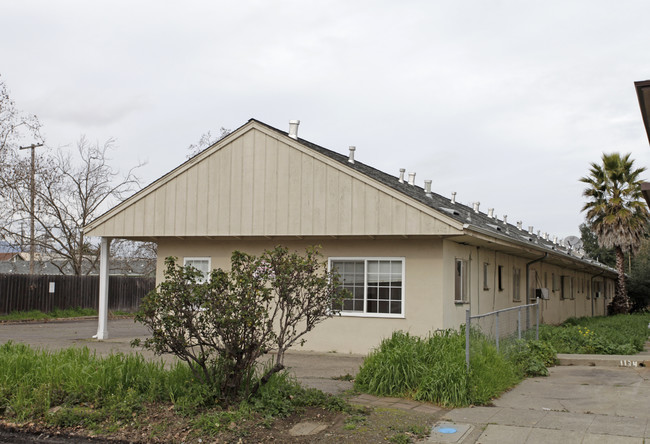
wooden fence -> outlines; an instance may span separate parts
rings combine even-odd
[[[14,311],[39,310],[43,312],[49,312],[56,308],[63,309],[80,307],[98,309],[99,276],[41,275],[21,275],[5,274],[0,276],[0,314],[8,314]],[[109,310],[116,310],[133,312],[139,307],[140,301],[145,295],[155,287],[155,278],[117,276],[109,276]]]

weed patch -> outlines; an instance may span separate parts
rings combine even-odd
[[[570,318],[559,326],[541,325],[539,339],[552,345],[558,353],[587,354],[615,354],[628,355],[635,354],[643,350],[644,345],[648,338],[650,317],[649,313],[639,313],[635,314],[624,314],[606,317],[596,317]]]

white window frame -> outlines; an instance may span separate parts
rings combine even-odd
[[[328,270],[332,272],[332,263],[338,261],[364,261],[364,291],[363,312],[359,311],[347,311],[341,310],[339,315],[346,317],[390,318],[405,318],[405,313],[406,303],[405,305],[406,296],[405,287],[406,289],[405,274],[406,261],[405,257],[328,257]],[[367,265],[368,261],[401,261],[402,266],[401,271],[402,282],[401,289],[401,314],[381,313],[371,313],[367,312],[368,292],[368,276]]]
[[[208,281],[209,277],[212,270],[211,263],[211,257],[183,257],[183,266],[191,265],[198,270],[198,268],[194,266],[191,262],[198,261],[207,261],[208,267],[207,271],[202,278],[198,282],[202,283]]]

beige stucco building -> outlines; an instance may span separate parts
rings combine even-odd
[[[428,180],[424,189],[414,184],[414,178],[387,174],[355,160],[353,149],[346,157],[297,137],[297,121],[293,121],[288,133],[253,119],[92,222],[86,229],[88,235],[102,237],[103,257],[107,260],[108,242],[113,238],[154,241],[158,244],[158,282],[162,279],[164,257],[175,256],[201,269],[229,268],[231,252],[236,249],[255,254],[280,244],[299,251],[310,245],[319,245],[330,265],[337,268],[352,296],[345,303],[342,315],[325,321],[308,335],[305,350],[365,353],[397,329],[421,335],[437,329],[457,327],[465,321],[465,310],[478,314],[536,301],[536,289],[548,288],[549,299],[541,301],[541,321],[555,324],[571,316],[602,315],[613,290],[615,272],[544,236],[480,211],[431,192]],[[105,318],[100,315],[98,338],[108,337]],[[106,283],[101,287],[104,294],[100,312],[106,301]]]

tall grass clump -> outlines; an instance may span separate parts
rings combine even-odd
[[[9,342],[0,347],[0,416],[21,422],[40,418],[55,426],[113,427],[123,421],[131,420],[149,404],[173,404],[175,413],[213,421],[224,421],[227,426],[233,419],[261,415],[267,420],[288,415],[308,406],[320,407],[335,411],[347,411],[349,406],[342,398],[324,394],[320,390],[303,389],[294,378],[285,372],[274,373],[255,395],[246,399],[234,410],[224,410],[218,403],[219,395],[214,388],[198,381],[187,364],[179,362],[167,369],[162,362],[150,362],[138,354],[114,354],[103,358],[85,348],[70,348],[58,351],[35,350],[26,345]],[[260,379],[267,369],[259,368],[255,377]],[[199,421],[196,425],[202,429],[204,424]]]
[[[139,354],[130,355],[118,354],[103,358],[97,356],[86,348],[71,348],[58,351],[35,350],[25,345],[8,342],[0,347],[0,415],[23,420],[42,416],[53,407],[61,406],[69,409],[78,406],[90,406],[94,409],[101,409],[104,417],[128,416],[139,409],[143,403],[152,402],[190,399],[194,402],[205,398],[196,387],[188,367],[177,365],[166,371],[162,362],[148,362]]]
[[[470,370],[466,370],[465,353],[465,336],[463,331],[445,330],[422,338],[399,331],[395,332],[367,356],[355,380],[355,389],[380,396],[390,396],[405,397],[431,402],[445,406],[461,406],[473,404],[484,404],[494,397],[521,380],[522,372],[517,366],[503,355],[496,352],[496,348],[490,342],[479,337],[473,338],[474,348],[472,356]]]
[[[635,314],[624,314],[606,317],[593,317],[571,318],[558,326],[540,325],[540,339],[550,344],[560,353],[587,354],[613,354],[628,355],[635,354],[643,350],[645,343],[648,339],[650,318],[650,313],[639,313]]]

